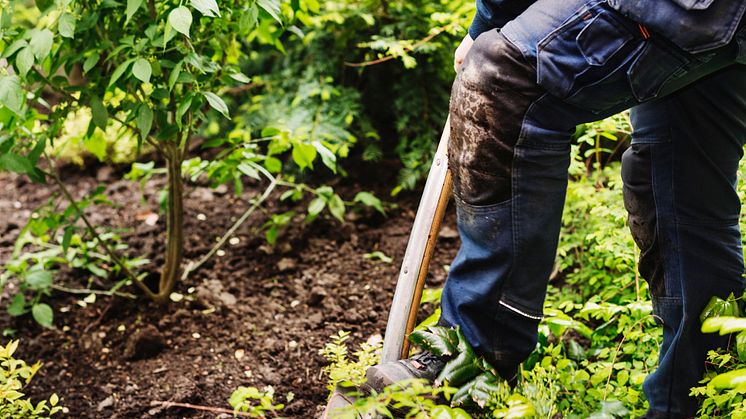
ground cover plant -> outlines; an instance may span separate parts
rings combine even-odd
[[[361,384],[366,367],[377,362],[390,301],[425,174],[447,112],[454,50],[474,11],[473,1],[253,0],[247,2],[123,0],[0,0],[0,279],[0,367],[5,377],[0,415],[48,416],[95,417],[316,417],[336,384]],[[504,385],[485,362],[475,357],[458,333],[435,328],[441,287],[458,246],[454,209],[450,207],[433,261],[415,344],[450,352],[456,357],[437,386],[415,381],[361,400],[339,417],[354,417],[356,411],[407,411],[410,417],[466,418],[471,417],[630,417],[646,411],[640,383],[655,366],[660,332],[652,315],[645,282],[636,273],[636,250],[626,227],[618,160],[630,140],[629,115],[624,114],[578,128],[559,250],[536,350],[524,365],[515,389]],[[701,417],[746,417],[742,381],[746,361],[741,298],[714,300],[702,327],[712,333],[735,333],[732,348],[710,354],[711,370],[694,392],[702,400]],[[738,192],[746,200],[746,185],[741,178]],[[29,366],[19,359],[43,362]]]

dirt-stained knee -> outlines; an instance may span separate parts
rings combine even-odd
[[[478,38],[467,57],[453,88],[451,99],[451,136],[449,146],[449,163],[454,176],[454,188],[456,195],[471,205],[490,205],[508,200],[511,196],[512,169],[513,153],[520,134],[524,115],[530,106],[544,91],[536,85],[535,70],[516,47],[495,30],[483,34]]]

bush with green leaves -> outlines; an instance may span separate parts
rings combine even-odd
[[[18,347],[19,341],[10,341],[4,346],[0,346],[0,417],[9,418],[41,419],[50,417],[62,411],[63,407],[59,405],[59,397],[53,393],[48,400],[42,400],[35,404],[23,394],[23,390],[30,382],[42,365],[38,362],[29,366],[25,361],[14,358],[14,354]]]

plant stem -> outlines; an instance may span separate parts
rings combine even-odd
[[[101,237],[98,232],[78,205],[77,202],[54,170],[48,172],[43,170],[44,174],[52,178],[65,197],[73,207],[84,223],[87,229],[97,242],[103,249],[120,268],[123,273],[150,298],[154,298],[155,294],[142,282],[136,276],[122,260],[115,250],[110,247]],[[50,157],[45,154],[47,160],[51,167],[53,167]]]
[[[225,413],[243,417],[254,417],[248,413],[222,408],[213,407],[196,405],[192,404],[164,401],[153,401],[150,405],[157,406],[162,406],[166,408],[171,407],[178,407],[191,409],[195,410],[206,411],[216,413]]]
[[[186,279],[190,273],[197,270],[213,256],[237,230],[253,213],[269,196],[278,184],[279,177],[273,180],[261,196],[258,197],[254,202],[231,227],[212,248],[211,250],[196,262],[190,262],[184,271],[182,276],[182,280]]]
[[[184,211],[183,200],[183,192],[184,188],[181,169],[181,155],[175,143],[166,143],[169,150],[167,161],[168,171],[168,196],[167,219],[167,239],[165,261],[159,283],[159,290],[153,301],[159,304],[166,303],[177,281],[183,258],[183,245],[184,241],[183,218]]]
[[[64,292],[74,294],[93,294],[109,296],[116,296],[133,299],[137,297],[132,294],[108,290],[82,289],[69,288],[54,284],[52,286],[53,289]]]

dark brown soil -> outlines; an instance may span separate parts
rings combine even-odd
[[[309,225],[303,222],[304,205],[291,206],[271,201],[268,212],[294,210],[299,214],[274,248],[266,245],[257,230],[266,216],[257,214],[236,233],[239,243],[226,244],[223,256],[217,256],[179,285],[176,291],[186,296],[185,300],[160,308],[145,301],[100,296],[95,303],[82,307],[77,303],[85,296],[58,292],[45,300],[55,309],[55,330],[42,329],[27,316],[16,319],[0,312],[0,329],[13,329],[20,342],[19,357],[45,364],[26,392],[36,400],[57,392],[72,418],[212,417],[216,415],[186,409],[153,407],[152,401],[169,401],[228,408],[227,398],[237,386],[274,386],[277,402],[284,402],[288,391],[296,395],[280,416],[295,418],[316,418],[327,397],[326,378],[320,371],[326,362],[318,353],[331,336],[341,330],[352,331],[354,347],[374,334],[383,334],[400,262],[419,198],[416,193],[398,197],[387,218],[367,210],[351,213],[344,225],[324,217]],[[143,268],[156,275],[161,258],[164,217],[151,227],[142,220],[151,212],[158,212],[155,198],[164,181],[155,179],[146,185],[147,204],[140,200],[139,184],[121,180],[121,175],[104,167],[87,174],[67,167],[63,177],[79,197],[102,183],[116,207],[97,207],[88,211],[95,223],[123,229],[132,254],[143,255],[152,261]],[[243,197],[237,198],[229,191],[190,184],[186,205],[186,259],[193,260],[205,253],[244,210],[255,192],[248,188]],[[19,176],[1,175],[0,184],[0,263],[7,261],[17,235],[35,207],[46,201],[55,191],[52,186],[31,184]],[[394,184],[392,168],[361,167],[362,176],[352,175],[334,187],[348,200],[359,190],[372,190],[384,198]],[[441,284],[445,276],[444,265],[449,263],[457,248],[453,213],[448,214],[446,238],[442,238],[432,265],[431,284]],[[55,282],[72,288],[84,288],[91,276],[81,271],[63,270],[56,274]],[[367,259],[362,255],[378,249],[395,259],[391,264]],[[3,308],[14,290],[8,286],[0,298]],[[115,282],[94,282],[94,288],[105,289]]]

